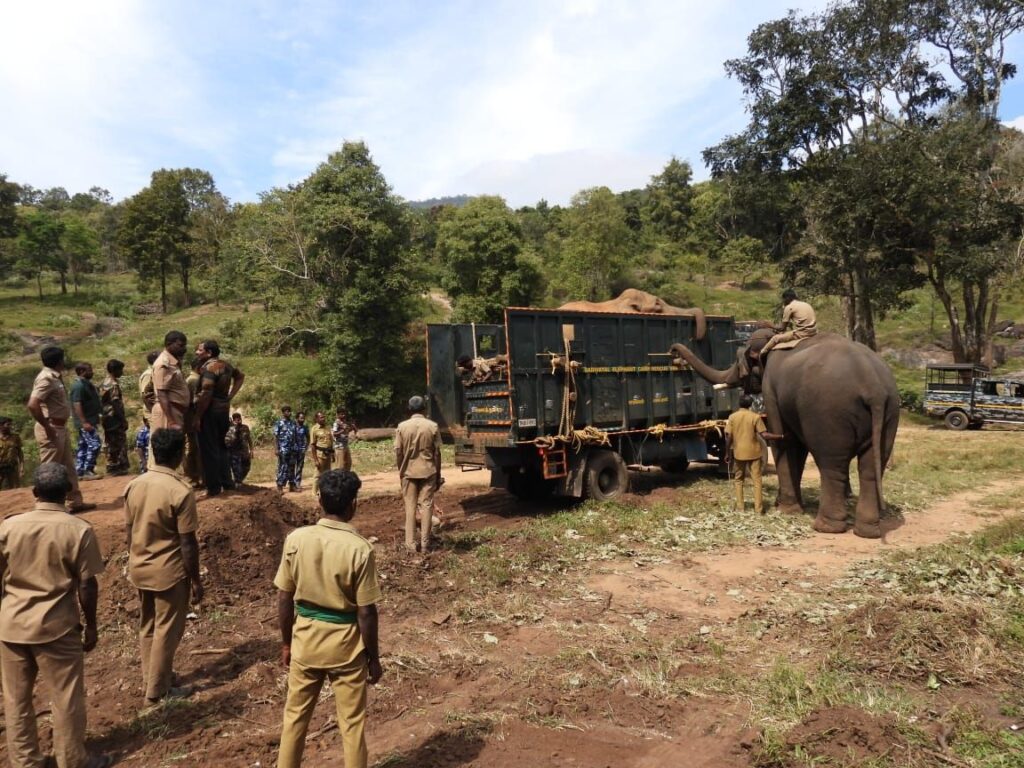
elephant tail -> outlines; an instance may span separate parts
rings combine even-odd
[[[882,437],[882,432],[885,420],[885,402],[871,402],[871,441],[876,479],[875,484],[879,512],[885,512],[886,508],[883,491]]]

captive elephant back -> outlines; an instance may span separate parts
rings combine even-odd
[[[694,319],[694,339],[702,341],[706,337],[707,323],[706,315],[702,308],[680,308],[667,303],[657,296],[638,289],[627,288],[618,297],[602,302],[576,301],[563,304],[558,309],[591,312],[637,313],[644,313],[687,316]]]
[[[884,470],[892,453],[899,421],[899,396],[895,379],[889,367],[879,355],[866,346],[835,334],[822,333],[803,341],[793,350],[774,350],[767,358],[764,377],[765,398],[771,430],[792,433],[807,447],[820,469],[839,466],[846,467],[852,459],[872,451],[878,509],[885,510],[882,480]]]

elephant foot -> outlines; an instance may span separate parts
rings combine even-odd
[[[848,529],[848,525],[845,520],[843,521],[832,520],[818,515],[815,519],[813,525],[814,530],[822,533],[835,534],[845,533]]]
[[[854,529],[855,536],[856,535],[864,538],[875,539],[882,537],[882,532],[878,522],[872,523],[867,523],[855,522]]]
[[[780,513],[790,515],[804,515],[804,510],[800,504],[794,503],[787,503],[779,502],[777,506]]]

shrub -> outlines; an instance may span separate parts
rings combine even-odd
[[[923,399],[920,392],[916,389],[904,388],[899,388],[900,406],[901,408],[914,413],[923,413]]]

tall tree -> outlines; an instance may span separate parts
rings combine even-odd
[[[694,191],[691,186],[692,176],[692,168],[688,162],[680,160],[673,156],[659,175],[653,176],[647,188],[647,205],[650,219],[659,233],[678,243],[682,243],[686,238],[689,231]]]
[[[19,202],[20,186],[8,180],[6,174],[0,174],[0,239],[14,237],[17,233],[17,206]]]
[[[443,268],[442,287],[453,300],[453,322],[503,322],[503,308],[510,305],[528,305],[538,296],[540,284],[540,273],[523,255],[523,235],[514,215],[501,197],[481,196],[472,199],[439,225],[436,248]]]
[[[64,225],[57,214],[50,211],[27,208],[22,211],[19,220],[19,233],[16,240],[16,248],[17,260],[15,266],[17,271],[36,280],[39,297],[43,298],[42,275],[45,271],[59,269],[61,240],[64,229]]]
[[[594,301],[608,299],[627,264],[632,233],[626,222],[625,212],[614,194],[606,186],[579,191],[573,198],[565,218],[566,234],[561,243],[561,287],[566,296],[576,299]]]
[[[187,302],[191,258],[189,250],[189,200],[178,176],[174,171],[160,170],[152,174],[150,185],[126,201],[118,232],[118,240],[136,271],[140,281],[144,285],[156,280],[160,287],[161,304],[164,312],[168,310],[167,285],[168,274],[175,270],[180,272]]]

